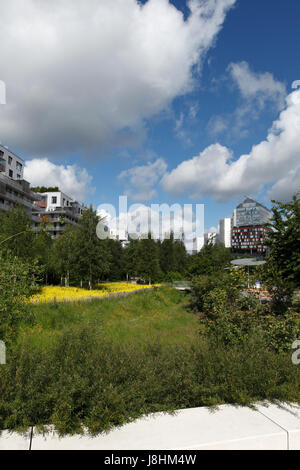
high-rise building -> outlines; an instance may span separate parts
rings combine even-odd
[[[261,254],[265,254],[267,248],[265,242],[270,231],[271,230],[264,225],[269,221],[271,215],[270,211],[264,206],[258,202],[248,197],[234,210],[232,218],[232,229],[231,242],[233,251],[240,252],[247,252]]]
[[[29,182],[25,181],[23,176],[24,172],[24,161],[19,157],[7,148],[1,145],[0,146],[0,211],[7,211],[10,206],[18,204],[22,205],[27,210],[32,222],[37,220],[32,211],[34,207],[34,202],[39,198],[35,193],[31,191]]]
[[[225,248],[230,248],[231,246],[231,228],[232,223],[231,218],[224,218],[219,221],[219,242],[224,244]]]
[[[36,232],[40,230],[40,226],[44,221],[46,230],[51,234],[52,238],[58,237],[65,230],[67,225],[77,225],[78,221],[82,215],[84,208],[84,206],[72,198],[61,191],[55,191],[53,192],[49,192],[39,193],[39,200],[35,202],[35,206],[34,213],[38,219],[33,226],[33,230]]]

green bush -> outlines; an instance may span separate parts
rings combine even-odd
[[[32,309],[27,300],[36,290],[36,279],[38,270],[35,264],[23,261],[16,257],[10,254],[0,254],[0,262],[1,266],[0,273],[0,339],[7,342],[16,336],[19,328],[21,324],[31,324],[33,321]]]
[[[256,335],[249,335],[247,339],[237,344],[224,344],[213,339],[202,338],[189,344],[177,344],[167,347],[157,340],[144,346],[132,343],[120,344],[107,339],[104,331],[98,331],[92,327],[80,327],[66,328],[57,336],[47,335],[46,340],[37,341],[37,327],[23,332],[9,358],[7,365],[0,369],[0,429],[24,429],[30,425],[43,426],[53,424],[60,434],[70,434],[81,432],[85,426],[91,434],[103,432],[152,412],[227,403],[248,405],[260,400],[278,400],[300,402],[300,368],[292,365],[290,353],[276,353],[266,347],[264,340]]]

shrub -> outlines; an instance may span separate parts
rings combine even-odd
[[[1,270],[0,271],[0,340],[8,341],[17,335],[19,326],[23,323],[30,324],[33,322],[33,315],[27,301],[30,296],[36,291],[36,281],[38,269],[35,264],[23,261],[10,254],[5,255],[0,255]]]

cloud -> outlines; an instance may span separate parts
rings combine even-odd
[[[48,187],[52,186],[54,187],[58,186],[60,190],[64,192],[68,195],[79,201],[84,201],[88,193],[91,193],[95,190],[91,186],[92,177],[88,173],[86,169],[79,168],[77,165],[56,165],[48,160],[47,158],[37,158],[26,162],[24,170],[24,178],[30,182],[32,186],[44,186]]]
[[[228,68],[231,77],[238,87],[242,97],[248,100],[255,100],[260,107],[263,108],[267,101],[272,102],[280,109],[284,106],[284,101],[286,94],[286,88],[284,84],[274,79],[273,75],[270,73],[258,73],[251,71],[248,63],[244,61],[237,63],[231,63]]]
[[[214,137],[222,133],[228,128],[229,124],[229,120],[224,117],[220,116],[213,116],[209,121],[207,125],[207,131],[208,131],[210,135],[214,136]]]
[[[207,131],[211,136],[215,137],[226,132],[226,138],[232,140],[248,137],[249,133],[249,122],[259,119],[263,110],[269,108],[273,111],[278,112],[284,108],[285,98],[287,93],[285,85],[281,82],[276,80],[271,73],[258,73],[251,70],[249,64],[244,61],[237,63],[231,63],[227,68],[231,82],[237,86],[239,93],[239,105],[232,113],[221,116],[212,116],[207,125]],[[220,83],[226,79],[223,76],[219,81]]]
[[[271,184],[270,195],[282,194],[286,198],[290,198],[300,185],[299,157],[300,153],[300,89],[288,95],[286,99],[286,106],[281,112],[278,119],[273,124],[265,140],[254,146],[249,154],[242,155],[234,160],[231,150],[217,143],[208,147],[197,156],[189,160],[184,161],[176,168],[163,176],[161,183],[166,191],[176,194],[188,194],[192,197],[211,195],[217,200],[224,201],[235,195],[251,194]]]
[[[284,177],[280,178],[274,186],[269,190],[268,194],[270,199],[274,199],[279,201],[286,202],[290,201],[293,195],[300,192],[300,164],[289,171]]]
[[[193,66],[200,66],[207,50],[213,43],[224,21],[228,10],[237,0],[189,0],[190,14],[186,20],[181,12],[167,0],[148,0],[144,5],[136,0],[54,0],[50,2],[37,0],[11,0],[1,4],[0,54],[2,79],[7,83],[7,105],[1,108],[0,118],[1,140],[28,153],[54,154],[65,151],[74,152],[101,151],[108,145],[126,145],[132,141],[134,133],[142,128],[144,120],[162,111],[177,97],[193,89]]]
[[[167,165],[163,159],[159,158],[153,163],[148,163],[147,165],[139,166],[124,171],[117,177],[121,180],[125,180],[129,179],[129,184],[131,188],[126,190],[125,194],[135,201],[146,201],[155,198],[157,194],[155,189],[153,187],[165,173],[167,168]],[[127,186],[128,184],[126,180],[126,182]]]

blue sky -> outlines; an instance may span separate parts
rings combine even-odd
[[[7,84],[7,106],[0,106],[0,141],[18,152],[27,161],[26,178],[34,184],[53,184],[55,177],[63,190],[95,206],[104,203],[117,204],[119,195],[128,194],[129,203],[205,203],[205,229],[218,225],[219,218],[230,216],[234,207],[248,194],[270,207],[269,197],[288,199],[296,189],[300,189],[300,124],[299,93],[291,84],[300,77],[299,47],[300,43],[300,3],[293,0],[208,0],[209,15],[204,16],[202,0],[195,0],[188,6],[185,0],[143,0],[139,6],[135,0],[116,0],[112,8],[112,2],[88,0],[76,7],[68,0],[63,1],[64,9],[54,1],[52,13],[33,0],[27,0],[35,33],[23,31],[21,23],[29,13],[21,9],[16,27],[21,31],[11,35],[12,27],[17,20],[9,7],[1,7],[10,29],[0,33],[0,78]],[[91,36],[85,37],[86,26],[91,24],[91,16],[100,19],[91,26]],[[263,144],[275,121],[279,122],[267,144]],[[11,53],[12,47],[20,60],[13,61]],[[31,59],[31,69],[25,63],[25,59]]]

